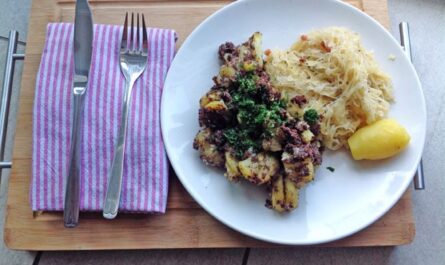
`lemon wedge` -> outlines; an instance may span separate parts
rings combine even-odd
[[[406,129],[395,120],[393,119],[384,119],[361,128],[354,133],[348,140],[348,144],[351,151],[352,155],[355,160],[361,160],[365,159],[372,160],[377,160],[391,157],[401,152],[408,144],[410,140],[410,137]]]

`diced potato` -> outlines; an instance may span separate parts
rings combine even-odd
[[[194,140],[194,145],[193,143],[194,148],[200,152],[200,157],[203,162],[208,165],[221,168],[224,166],[225,159],[224,158],[224,154],[217,149],[216,145],[212,144],[209,139],[211,135],[211,132],[209,128],[199,131]]]
[[[296,184],[298,182],[299,176],[299,164],[300,166],[301,162],[296,162],[288,161],[293,157],[287,152],[283,152],[282,155],[282,160],[285,174],[288,178],[293,180]]]
[[[217,101],[212,101],[207,104],[199,110],[199,120],[200,126],[207,127],[214,129],[221,129],[225,127],[229,122],[231,118],[230,113],[226,105],[222,99]]]
[[[247,61],[249,62],[244,62],[243,65],[243,69],[248,72],[250,72],[256,70],[257,66],[257,64],[256,63],[252,61]]]
[[[258,68],[262,68],[263,66],[263,61],[262,54],[263,56],[262,47],[262,35],[260,32],[256,32],[249,38],[248,42],[244,43],[244,44],[239,46],[238,49],[239,56],[238,58],[238,62],[241,63],[241,67],[246,71],[252,71]],[[252,55],[255,59],[255,63],[251,65],[246,65],[248,69],[244,69],[245,65],[244,66],[245,60],[246,58],[250,59],[251,57]]]
[[[303,183],[303,185],[312,181],[313,181],[314,177],[314,166],[311,159],[310,158],[306,158],[303,162],[306,167],[307,167],[308,171],[306,175],[302,176],[301,175],[301,179]]]
[[[201,97],[200,102],[200,107],[204,107],[205,106],[209,103],[213,101],[217,101],[221,100],[220,91],[214,90],[213,90]]]
[[[393,119],[384,119],[367,126],[361,128],[354,133],[348,140],[349,147],[351,151],[352,155],[355,160],[360,160],[364,159],[375,160],[388,158],[397,154],[403,150],[408,144],[410,140],[410,137],[406,129],[395,120]]]
[[[295,183],[289,179],[280,175],[279,177],[275,179],[272,185],[272,189],[270,197],[271,203],[272,208],[278,212],[289,211],[295,209],[298,205],[298,195],[299,191]]]
[[[262,35],[260,32],[256,32],[252,35],[251,39],[252,45],[254,48],[256,60],[258,63],[258,65],[261,69],[263,66],[263,62],[262,53],[263,55],[262,46]]]
[[[239,162],[238,167],[242,175],[249,181],[255,184],[260,185],[270,181],[272,177],[278,172],[280,165],[278,160],[274,157],[270,155],[264,153],[260,153],[256,155],[249,158]]]
[[[225,176],[231,181],[235,181],[239,179],[240,176],[241,178],[241,174],[238,168],[238,164],[239,162],[230,152],[226,151],[225,154],[225,165],[226,171]]]
[[[284,190],[284,186],[283,177],[280,175],[273,183],[272,187],[271,196],[271,205],[273,209],[279,212],[281,212],[285,211],[285,199],[286,201]]]
[[[249,50],[248,47],[244,46],[245,45],[240,45],[238,49],[239,56],[238,58],[238,62],[241,63],[243,62],[246,55],[249,54]]]
[[[264,150],[274,152],[280,151],[282,150],[282,146],[279,140],[275,137],[268,139],[264,139],[262,143],[262,146]]]
[[[297,186],[299,188],[303,187],[305,184],[313,180],[314,176],[314,167],[311,159],[310,158],[306,158],[305,160],[297,162],[286,162],[286,158],[284,161],[283,159],[283,163],[285,174],[285,176],[294,182]],[[283,152],[283,156],[286,156],[287,152]],[[306,173],[304,174],[301,173]]]
[[[292,210],[298,207],[298,197],[299,191],[296,184],[291,180],[289,178],[285,178],[284,181],[285,194],[285,198],[286,210]]]
[[[302,136],[302,140],[306,143],[310,143],[312,140],[314,136],[314,134],[309,130],[305,130],[304,132],[303,130]]]
[[[203,107],[207,110],[216,111],[220,111],[227,110],[227,107],[223,100],[217,100],[219,101],[214,101],[210,102]]]
[[[220,76],[225,77],[235,77],[236,73],[235,69],[233,67],[225,65],[222,65],[220,69],[220,73],[219,71]]]

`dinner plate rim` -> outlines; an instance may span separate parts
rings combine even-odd
[[[256,239],[271,243],[286,245],[311,245],[327,243],[345,238],[354,234],[368,227],[379,219],[384,215],[398,202],[409,186],[412,181],[406,181],[395,196],[396,200],[391,203],[387,203],[382,212],[369,220],[356,229],[351,229],[348,233],[344,233],[327,239],[314,240],[310,241],[292,240],[287,240],[272,238],[267,236],[263,236],[253,232],[243,230],[228,222],[209,209],[207,204],[201,200],[200,196],[196,195],[182,175],[182,172],[178,171],[175,163],[170,160],[173,169],[181,183],[187,191],[205,211],[220,222],[238,232]],[[407,172],[411,173],[408,178],[412,180],[415,172],[420,161],[424,148],[426,135],[427,121],[427,116],[425,99],[422,87],[417,72],[411,63],[405,55],[403,59],[409,66],[410,70],[414,75],[417,84],[416,85],[421,95],[420,101],[423,113],[422,122],[422,132],[423,136],[420,151],[416,158],[416,162]],[[197,26],[193,30],[185,40],[177,52],[178,55],[183,48],[187,45],[206,23],[223,12],[229,9],[234,8],[247,2],[255,2],[255,0],[239,0],[228,4],[219,9],[206,18]],[[340,5],[344,8],[349,9],[353,12],[359,13],[370,21],[376,26],[392,41],[397,44],[398,49],[403,53],[403,49],[400,45],[387,29],[380,24],[377,20],[361,10],[345,2],[337,0],[324,0],[325,2],[334,3]],[[161,108],[160,112],[161,120],[161,129],[164,145],[168,156],[170,157],[173,151],[169,145],[164,132],[166,130],[165,111],[166,106],[165,103],[166,99],[164,92],[161,97]],[[165,78],[164,89],[169,77],[169,71]],[[171,65],[174,66],[175,58]],[[278,2],[283,0],[278,0]]]

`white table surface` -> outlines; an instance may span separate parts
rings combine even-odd
[[[423,85],[428,111],[428,127],[426,144],[424,154],[424,167],[426,179],[426,190],[413,192],[413,208],[416,226],[416,236],[413,243],[405,246],[393,247],[359,248],[291,248],[269,249],[251,249],[247,265],[264,264],[303,264],[307,265],[336,264],[346,265],[351,264],[365,264],[435,265],[445,264],[445,140],[445,76],[443,72],[445,68],[445,0],[389,0],[389,9],[393,35],[398,39],[398,22],[407,20],[410,24],[413,60]],[[40,255],[40,261],[34,264],[178,264],[242,264],[245,249],[226,249],[224,250],[163,250],[68,252],[44,252]],[[7,36],[10,29],[19,29],[20,40],[26,40],[27,20],[31,0],[1,0],[0,17],[0,36]],[[36,252],[14,251],[8,250],[0,240],[0,265],[33,264]],[[0,190],[0,237],[3,238],[3,230],[8,171],[4,172]],[[7,42],[0,38],[0,81],[4,80],[3,75]],[[11,115],[12,129],[16,111],[19,86],[19,82],[15,81]],[[9,130],[7,155],[9,159],[11,152],[13,130]],[[22,63],[18,63],[15,80],[20,79]]]

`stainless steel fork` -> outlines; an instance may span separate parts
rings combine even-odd
[[[131,14],[131,20],[130,35],[128,36],[128,29],[127,25],[128,19],[128,12],[125,17],[125,21],[120,48],[120,68],[126,80],[124,100],[122,111],[122,116],[113,160],[108,179],[108,184],[105,201],[103,209],[103,216],[108,219],[113,219],[117,216],[120,199],[122,180],[124,159],[125,147],[125,142],[127,127],[128,115],[130,104],[132,89],[135,82],[146,68],[148,56],[148,45],[147,34],[144,16],[142,13],[142,28],[139,27],[139,12],[137,16],[136,36],[134,36],[134,13]],[[142,33],[142,42],[141,40],[140,33]]]

